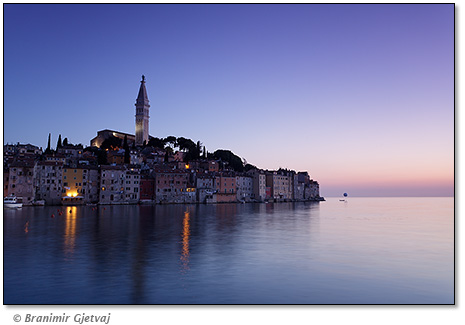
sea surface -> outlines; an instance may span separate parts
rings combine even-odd
[[[351,198],[341,202],[339,198],[327,198],[327,202],[311,203],[289,203],[133,206],[27,207],[19,209],[4,209],[4,304],[454,304],[454,198]]]

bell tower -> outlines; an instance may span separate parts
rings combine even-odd
[[[149,107],[150,107],[146,89],[145,84],[145,77],[143,74],[137,99],[135,104],[136,108],[135,121],[135,144],[138,146],[142,146],[145,140],[147,144],[149,140]]]

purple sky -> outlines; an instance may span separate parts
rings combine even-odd
[[[146,85],[150,103],[150,135],[159,137],[182,136],[201,141],[210,152],[220,148],[230,150],[261,168],[275,169],[280,167],[307,171],[319,182],[322,196],[340,196],[344,191],[353,196],[436,196],[453,195],[454,177],[454,4],[387,5],[316,5],[51,5],[5,4],[4,9],[4,143],[30,143],[45,147],[49,131],[54,146],[59,133],[73,143],[88,145],[98,130],[108,128],[130,133],[134,132],[135,103],[142,73],[146,75]]]

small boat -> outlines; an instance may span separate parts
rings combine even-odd
[[[18,199],[14,196],[8,196],[4,198],[4,208],[21,208],[23,204],[20,202],[18,202]]]
[[[44,206],[45,204],[45,200],[34,200],[32,203],[33,206]]]

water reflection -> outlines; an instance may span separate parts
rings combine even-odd
[[[65,221],[64,245],[64,253],[65,257],[70,258],[74,255],[75,248],[76,234],[76,219],[77,209],[76,205],[71,207],[67,207],[65,211],[66,216]]]
[[[406,199],[361,199],[345,204],[337,199],[323,203],[310,203],[129,206],[85,207],[62,207],[57,216],[57,207],[25,208],[20,211],[4,211],[4,299],[6,304],[135,304],[310,303],[449,303],[453,298],[453,201]]]
[[[186,273],[189,269],[189,248],[190,226],[190,213],[189,208],[186,208],[186,210],[184,213],[183,223],[182,238],[182,244],[181,265],[181,273]]]

